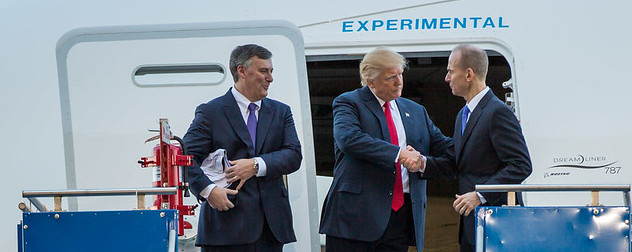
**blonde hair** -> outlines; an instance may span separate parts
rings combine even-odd
[[[360,64],[359,70],[362,84],[364,86],[368,85],[366,81],[375,79],[384,69],[401,67],[403,69],[407,68],[407,64],[405,58],[400,54],[389,49],[385,47],[378,47],[367,54],[366,54]]]

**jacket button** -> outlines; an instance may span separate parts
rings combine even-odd
[[[393,174],[396,174],[396,171],[393,171]]]
[[[393,192],[391,191],[389,191],[389,196],[392,196],[393,194]]]

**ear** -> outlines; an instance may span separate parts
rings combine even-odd
[[[374,86],[374,81],[371,79],[367,79],[366,81],[367,85],[369,88],[373,88]]]
[[[240,78],[241,79],[245,79],[246,76],[245,71],[245,67],[244,69],[243,65],[238,65],[237,67],[237,71],[238,75]]]
[[[467,68],[466,71],[466,80],[469,81],[473,81],[475,77],[475,74],[471,68]]]

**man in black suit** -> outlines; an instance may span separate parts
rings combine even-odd
[[[507,203],[506,193],[480,193],[475,191],[475,184],[516,184],[520,183],[531,174],[532,169],[529,153],[518,120],[509,107],[496,97],[486,84],[485,80],[488,67],[488,57],[484,50],[471,45],[460,45],[453,49],[449,59],[445,81],[449,83],[452,93],[465,99],[466,105],[459,113],[456,118],[454,134],[454,145],[446,156],[434,158],[428,156],[426,166],[423,170],[425,178],[458,176],[459,186],[459,191],[453,204],[454,209],[461,215],[461,223],[459,233],[461,251],[474,251],[475,245],[475,217],[472,212],[478,205],[499,206]]]
[[[302,159],[300,143],[298,139],[290,107],[280,102],[266,98],[272,78],[273,69],[270,51],[260,46],[251,44],[236,47],[231,54],[229,65],[235,84],[226,94],[199,106],[196,110],[194,119],[183,140],[188,148],[188,153],[194,156],[194,165],[189,168],[190,180],[190,189],[197,198],[204,201],[201,206],[196,246],[201,246],[202,251],[236,252],[247,251],[282,251],[283,244],[296,241],[292,223],[292,217],[287,190],[284,185],[282,176],[298,170]],[[226,150],[231,166],[224,171],[228,182],[238,183],[236,190],[216,186],[204,173],[200,168],[201,163],[211,153],[221,148]],[[237,194],[231,202],[228,196]]]

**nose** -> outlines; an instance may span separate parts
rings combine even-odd
[[[402,74],[398,74],[397,76],[396,83],[398,85],[403,85],[403,76]]]
[[[268,73],[266,76],[266,81],[270,83],[271,82],[273,82],[273,77],[271,73]]]
[[[446,73],[446,75],[444,81],[449,83],[451,80],[449,73]]]

